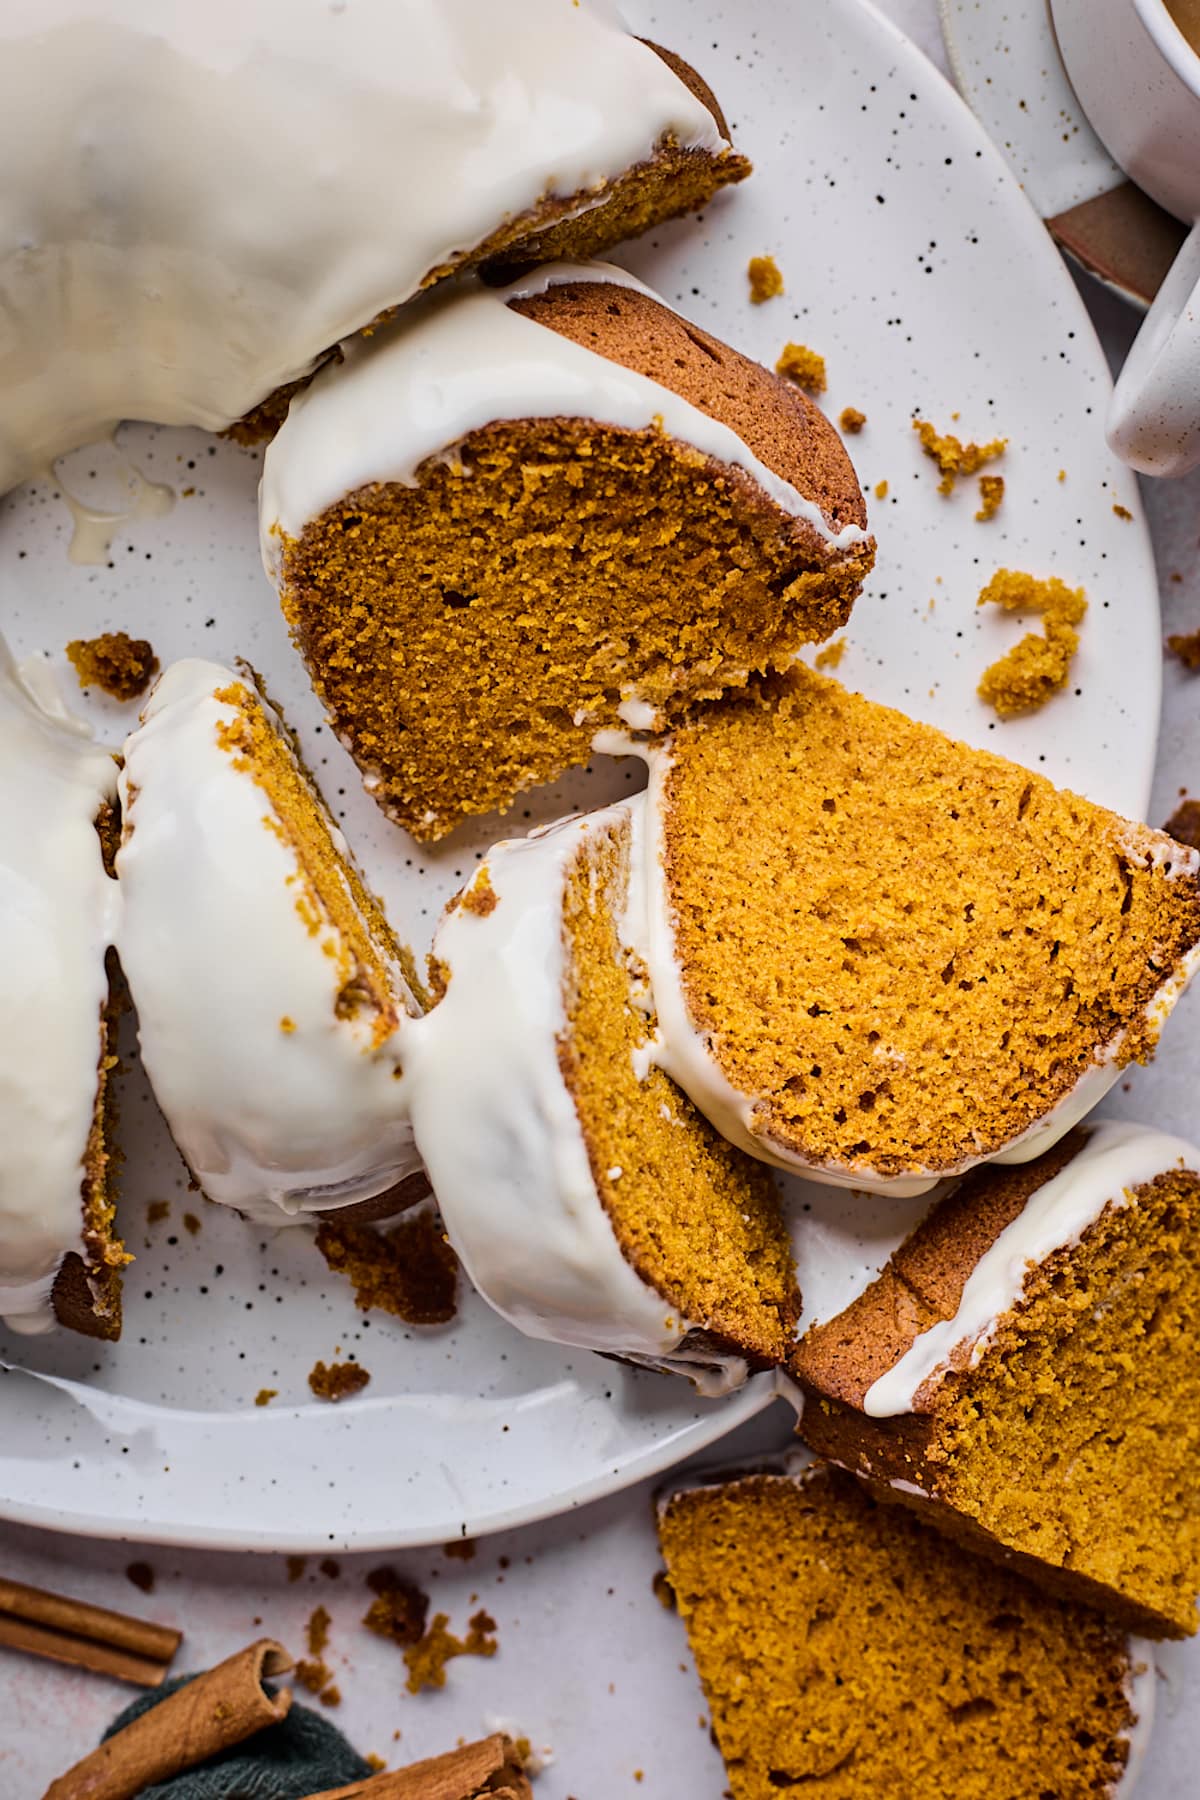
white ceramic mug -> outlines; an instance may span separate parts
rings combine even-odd
[[[1087,118],[1115,160],[1159,205],[1194,226],[1164,282],[1130,352],[1114,392],[1107,425],[1109,444],[1126,463],[1150,475],[1178,476],[1200,464],[1200,58],[1161,0],[1051,0],[1051,10],[1065,67]]]

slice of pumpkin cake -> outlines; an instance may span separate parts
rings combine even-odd
[[[1041,1158],[1018,1169],[976,1170],[909,1236],[882,1273],[844,1312],[809,1329],[790,1365],[807,1396],[799,1430],[813,1447],[869,1479],[885,1498],[902,1498],[937,1523],[1062,1593],[1093,1603],[1150,1636],[1194,1633],[1200,1581],[1200,1368],[1194,1350],[1200,1331],[1200,1151],[1177,1138],[1128,1123],[1107,1121],[1078,1129]]]
[[[782,1472],[729,1474],[670,1491],[660,1500],[659,1535],[669,1581],[686,1627],[734,1800],[777,1800],[780,1791],[818,1792],[828,1800],[1114,1800],[1127,1800],[1151,1729],[1155,1675],[1148,1648],[1083,1606],[1045,1596],[1023,1579],[946,1541],[898,1508],[879,1505],[854,1478],[832,1468],[795,1463]]]
[[[4,921],[0,966],[5,1028],[0,1046],[0,1322],[13,1330],[33,1334],[61,1324],[93,1338],[116,1339],[121,1327],[121,1269],[129,1259],[115,1230],[110,1074],[115,1064],[115,1009],[108,958],[116,916],[116,886],[108,872],[116,833],[117,765],[111,753],[90,740],[84,727],[39,704],[0,639],[0,908]]]
[[[405,1033],[421,1010],[420,986],[412,963],[365,884],[278,714],[258,690],[253,673],[187,659],[163,673],[125,747],[121,789],[124,833],[116,861],[123,902],[118,952],[136,1006],[143,1064],[176,1142],[203,1193],[271,1225],[354,1205],[360,1218],[388,1213],[391,1190],[418,1167],[401,1092]]]
[[[466,816],[508,806],[518,792],[586,759],[598,730],[662,725],[682,704],[742,686],[751,672],[787,667],[802,644],[826,638],[844,623],[874,554],[859,486],[838,434],[803,392],[684,320],[630,274],[605,265],[555,264],[500,290],[471,279],[418,302],[391,329],[354,344],[299,397],[265,457],[260,503],[263,555],[295,640],[332,722],[383,809],[420,838],[438,838]]]
[[[620,943],[638,804],[616,806],[495,847],[445,914],[433,947],[436,1003],[413,1036],[406,1079],[416,1136],[452,1243],[483,1297],[526,1334],[682,1372],[708,1393],[737,1386],[751,1369],[780,1363],[793,1344],[800,1307],[790,1246],[770,1171],[725,1143],[667,1077],[645,1063],[650,1031],[641,973]]]
[[[648,901],[641,929],[661,1031],[656,1057],[727,1137],[754,1153],[827,1182],[916,1193],[985,1159],[1026,1160],[1057,1139],[1095,1103],[1128,1063],[1150,1059],[1163,1022],[1200,958],[1200,855],[1148,827],[1124,820],[1011,762],[970,748],[803,667],[710,707],[651,750],[647,817]]]

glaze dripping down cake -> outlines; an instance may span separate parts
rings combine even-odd
[[[1163,1023],[1200,957],[1200,856],[1161,833],[1118,817],[1021,767],[968,747],[803,668],[716,704],[647,750],[651,767],[646,829],[648,876],[644,950],[660,1025],[659,1060],[728,1138],[755,1153],[840,1185],[916,1192],[988,1158],[1028,1159],[1068,1130],[1132,1062],[1149,1060]]]
[[[421,988],[410,955],[396,940],[375,897],[368,891],[277,713],[257,688],[253,675],[197,659],[168,667],[147,701],[140,726],[126,742],[121,782],[123,833],[116,863],[122,898],[119,952],[137,1012],[142,1061],[178,1147],[205,1195],[273,1224],[351,1205],[386,1214],[391,1190],[418,1167],[402,1097],[404,1035],[422,1009]]]
[[[298,648],[334,725],[385,811],[420,838],[438,838],[466,816],[508,806],[518,792],[587,759],[598,732],[659,727],[690,703],[742,686],[753,671],[786,667],[803,643],[823,639],[844,624],[874,554],[858,484],[838,434],[803,393],[681,318],[632,276],[606,265],[554,265],[501,290],[467,282],[434,295],[312,382],[266,453],[260,503],[263,552]]]
[[[800,1429],[814,1448],[863,1475],[884,1498],[901,1498],[933,1522],[1066,1594],[1109,1610],[1130,1627],[1155,1637],[1194,1633],[1200,1577],[1200,1377],[1193,1351],[1200,1325],[1200,1152],[1178,1138],[1123,1122],[1104,1121],[1078,1129],[1041,1159],[1017,1169],[976,1170],[907,1239],[884,1270],[844,1312],[809,1329],[791,1364],[807,1396]]]
[[[452,1243],[481,1293],[526,1333],[679,1371],[710,1393],[737,1386],[751,1369],[780,1363],[793,1344],[800,1305],[791,1250],[770,1172],[723,1141],[668,1078],[644,1064],[651,1030],[640,972],[620,939],[637,821],[637,803],[601,811],[495,847],[447,913],[434,941],[436,1003],[414,1034],[407,1078],[414,1128]]]

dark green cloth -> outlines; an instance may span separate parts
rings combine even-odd
[[[142,1791],[138,1800],[307,1800],[308,1796],[367,1777],[373,1771],[331,1723],[308,1708],[294,1704],[286,1717],[204,1764]],[[162,1687],[133,1701],[112,1723],[104,1737],[110,1737],[195,1677],[186,1675],[164,1683]]]

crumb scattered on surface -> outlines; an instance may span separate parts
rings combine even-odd
[[[1177,841],[1196,849],[1200,849],[1200,801],[1188,798],[1182,801],[1162,828]]]
[[[264,1387],[257,1391],[254,1403],[256,1407],[265,1407],[277,1396],[278,1390],[272,1388]]]
[[[388,1766],[386,1760],[377,1753],[370,1752],[365,1755],[364,1759],[374,1773],[380,1773],[386,1770]]]
[[[674,1589],[665,1569],[658,1569],[652,1579],[652,1591],[662,1607],[668,1610],[675,1610],[677,1602]]]
[[[366,1578],[367,1585],[376,1597],[362,1620],[363,1625],[376,1635],[405,1646],[417,1645],[424,1635],[429,1606],[429,1597],[410,1580],[389,1564],[370,1571]]]
[[[827,384],[826,366],[824,356],[802,344],[787,342],[776,364],[776,372],[808,392],[818,394],[825,391]]]
[[[836,669],[840,664],[847,646],[847,640],[843,638],[835,638],[820,649],[814,658],[815,666],[819,668],[829,668]]]
[[[93,639],[72,640],[66,647],[66,654],[76,672],[81,688],[97,687],[120,702],[130,702],[145,693],[159,667],[158,659],[149,641],[132,639],[124,630],[100,635]]]
[[[875,484],[873,491],[874,497],[878,500],[883,500],[887,498],[889,490],[889,484],[886,479],[882,479]]]
[[[1188,634],[1174,634],[1167,637],[1166,643],[1168,649],[1189,671],[1200,671],[1200,629]]]
[[[1115,516],[1127,521],[1131,521],[1134,515],[1130,509],[1119,503],[1113,503],[1112,510]]]
[[[977,521],[984,522],[994,517],[1002,504],[1005,490],[1005,482],[1003,476],[983,474],[979,478],[979,489],[981,504],[975,515]]]
[[[151,1565],[145,1561],[135,1561],[126,1566],[125,1572],[126,1578],[143,1593],[152,1593],[155,1588],[155,1573]]]
[[[978,687],[979,696],[1003,718],[1018,716],[1037,709],[1065,685],[1080,638],[1075,627],[1081,622],[1088,606],[1083,588],[1071,589],[1057,577],[1041,579],[1020,571],[999,569],[979,595],[978,605],[994,604],[1011,613],[1038,612],[1044,617],[1044,633],[1029,633],[985,671]]]
[[[306,1640],[310,1656],[320,1656],[328,1645],[331,1616],[323,1605],[318,1605],[309,1616],[306,1627]]]
[[[319,1692],[318,1697],[321,1704],[328,1708],[335,1708],[341,1704],[342,1697],[340,1689],[336,1684],[331,1683]]]
[[[337,1559],[330,1557],[324,1557],[318,1565],[320,1573],[326,1578],[335,1580],[339,1578],[341,1573],[341,1566]]]
[[[197,1235],[201,1230],[201,1220],[197,1215],[189,1211],[182,1215],[183,1225],[190,1235]]]
[[[331,1619],[329,1612],[323,1605],[318,1605],[309,1616],[306,1626],[306,1641],[308,1656],[295,1664],[295,1678],[309,1691],[317,1695],[321,1703],[327,1707],[337,1707],[341,1702],[341,1693],[333,1681],[333,1672],[325,1661],[324,1654],[329,1642]]]
[[[289,1555],[286,1559],[287,1576],[289,1583],[295,1583],[303,1577],[306,1568],[307,1558],[299,1555]]]
[[[449,1615],[438,1612],[419,1642],[403,1651],[408,1673],[406,1686],[409,1693],[416,1694],[427,1688],[443,1688],[446,1683],[446,1666],[454,1658],[464,1655],[492,1657],[498,1649],[495,1620],[482,1608],[469,1621],[467,1636],[462,1640],[448,1631]]]
[[[147,1207],[147,1222],[152,1225],[161,1222],[170,1216],[170,1205],[168,1201],[159,1199],[150,1202]]]
[[[1065,468],[1061,468],[1058,472],[1057,479],[1059,483],[1064,483],[1068,477]]]
[[[443,1547],[443,1555],[448,1558],[466,1561],[473,1560],[477,1552],[476,1540],[466,1537],[448,1541]]]
[[[773,257],[769,255],[752,257],[748,263],[747,272],[750,288],[750,298],[753,304],[759,304],[784,293],[784,283],[782,275]]]
[[[308,1375],[308,1385],[317,1398],[334,1403],[360,1392],[370,1381],[370,1373],[356,1362],[326,1364],[322,1361],[318,1361]]]
[[[865,413],[855,407],[845,407],[839,415],[839,427],[844,434],[857,435],[863,428],[867,421]]]
[[[407,1217],[386,1232],[369,1226],[324,1219],[317,1230],[317,1246],[330,1269],[347,1277],[354,1287],[356,1304],[361,1310],[378,1309],[415,1325],[442,1325],[456,1316],[458,1260],[447,1241],[437,1214],[427,1209]]]
[[[947,496],[953,492],[956,477],[974,475],[988,462],[1002,455],[1007,445],[1007,439],[995,439],[986,444],[964,443],[953,434],[940,434],[929,420],[913,419],[913,429],[918,432],[923,450],[937,465],[941,476],[938,491]]]

